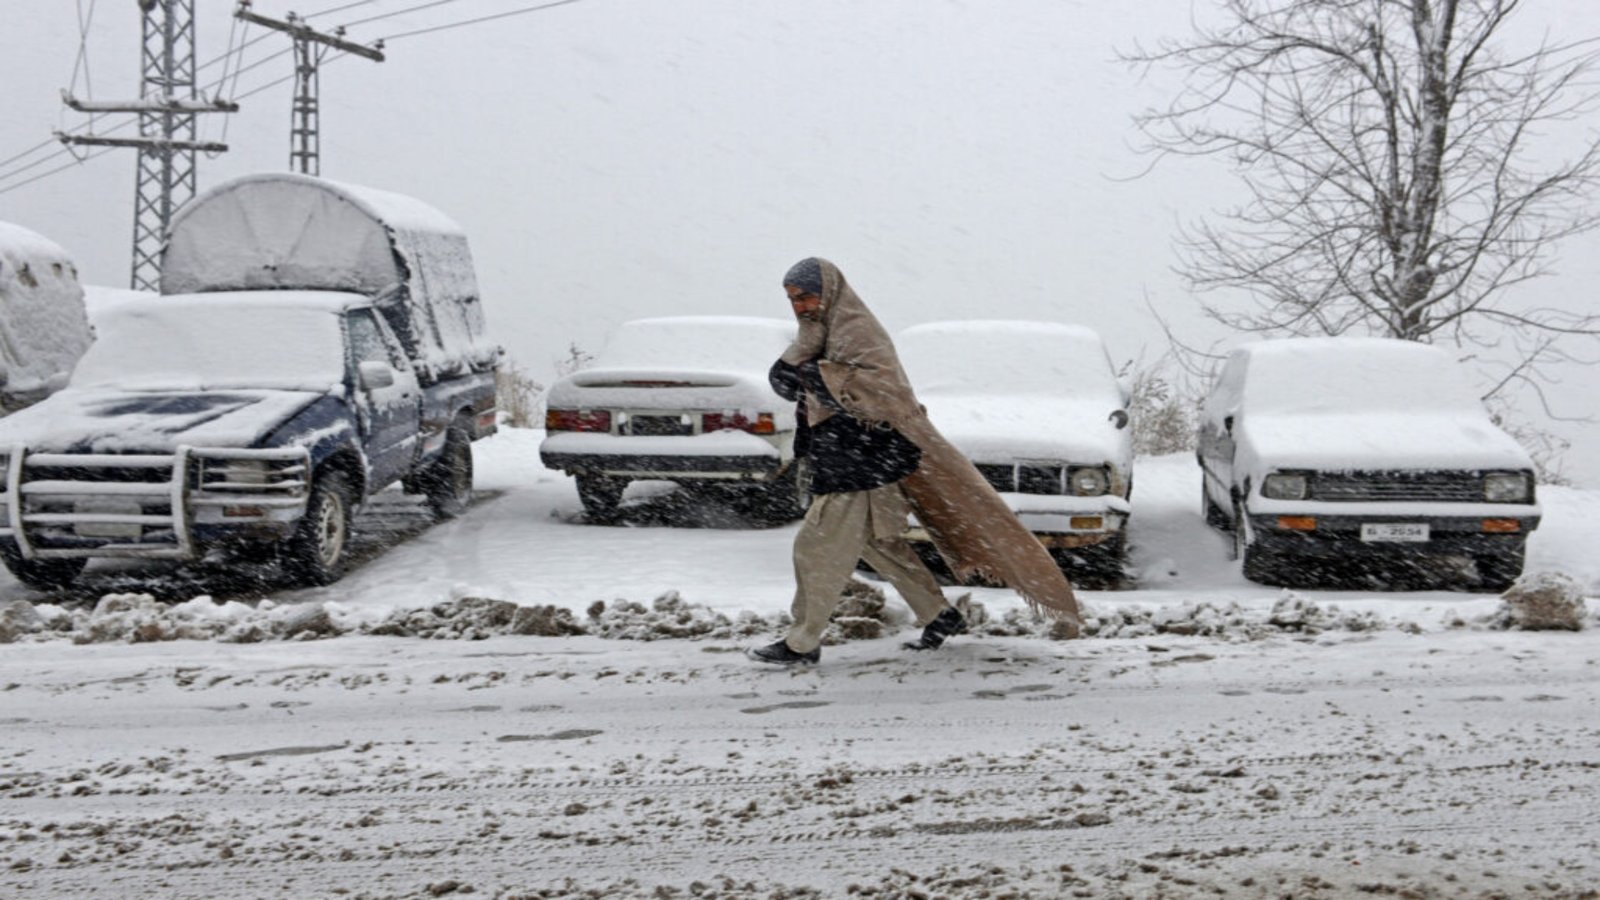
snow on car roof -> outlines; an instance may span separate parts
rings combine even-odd
[[[8,390],[17,393],[30,393],[58,383],[90,345],[92,334],[85,310],[84,295],[75,266],[66,250],[52,241],[22,226],[0,221],[0,359]]]
[[[794,339],[797,324],[792,320],[738,316],[682,316],[648,318],[629,321],[620,326],[596,358],[595,368],[731,370],[765,372]]]
[[[232,179],[199,194],[175,214],[162,260],[160,291],[173,295],[245,289],[350,291],[390,300],[380,308],[413,359],[431,374],[444,375],[491,366],[499,351],[487,338],[474,267],[466,236],[454,221],[422,201],[408,196],[291,173],[264,173]]]
[[[1314,337],[1262,341],[1241,346],[1234,352],[1248,357],[1244,386],[1244,406],[1253,411],[1271,410],[1302,413],[1375,410],[1483,410],[1480,399],[1471,391],[1467,375],[1447,353],[1435,347],[1398,339],[1354,337]]]
[[[990,392],[1120,396],[1120,390],[1102,338],[1092,328],[1056,322],[1015,320],[966,320],[928,323],[905,328],[895,339],[900,357],[917,392],[985,393]]]

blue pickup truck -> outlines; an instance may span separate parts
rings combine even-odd
[[[249,560],[277,558],[296,582],[322,585],[341,578],[347,564],[353,512],[374,493],[395,483],[425,499],[437,517],[450,518],[464,510],[472,488],[471,442],[495,432],[494,370],[500,350],[488,341],[466,238],[447,217],[411,198],[288,173],[237,178],[199,196],[177,213],[163,254],[160,295],[121,302],[96,314],[97,336],[63,391],[0,421],[0,558],[19,580],[39,590],[61,588],[77,577],[91,557],[192,560],[218,553]]]

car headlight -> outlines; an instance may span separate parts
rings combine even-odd
[[[1529,481],[1525,473],[1491,473],[1484,477],[1484,496],[1488,502],[1516,502],[1529,500],[1530,491]]]
[[[1079,496],[1093,496],[1105,494],[1108,488],[1108,479],[1104,468],[1098,467],[1073,468],[1069,474],[1069,483],[1072,494]]]
[[[1308,478],[1302,474],[1273,473],[1266,476],[1262,484],[1262,495],[1268,498],[1282,500],[1297,500],[1306,499],[1308,492]]]

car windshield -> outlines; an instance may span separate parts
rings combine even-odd
[[[1037,322],[952,322],[917,326],[904,330],[897,339],[899,355],[916,390],[926,392],[963,393],[1043,393],[1101,397],[1118,406],[1119,387],[1101,339],[1092,331],[1079,327]]]
[[[1300,345],[1286,340],[1282,346],[1263,345],[1252,357],[1245,379],[1244,406],[1253,412],[1306,413],[1370,412],[1381,410],[1419,412],[1482,411],[1482,404],[1469,388],[1464,373],[1446,354],[1434,348],[1397,341],[1331,341]]]
[[[635,320],[622,325],[596,359],[596,367],[652,369],[686,368],[765,372],[793,339],[796,327],[790,320],[707,316]]]
[[[97,337],[71,376],[71,386],[158,390],[240,389],[245,388],[326,390],[344,378],[344,348],[339,316],[331,307],[280,305],[249,307],[223,301],[193,302],[163,298],[113,307],[96,318]]]

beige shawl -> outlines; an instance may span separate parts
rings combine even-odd
[[[916,515],[951,568],[961,579],[977,578],[1013,588],[1033,607],[1067,623],[1073,637],[1081,616],[1072,587],[1043,545],[1027,530],[969,460],[939,433],[918,401],[886,331],[859,298],[833,263],[819,259],[824,289],[818,319],[800,319],[798,337],[782,358],[795,365],[817,357],[824,382],[842,407],[864,422],[886,422],[917,444],[923,453],[919,469],[901,483]],[[807,408],[820,411],[820,404],[808,403]],[[813,415],[813,425],[825,415]]]

